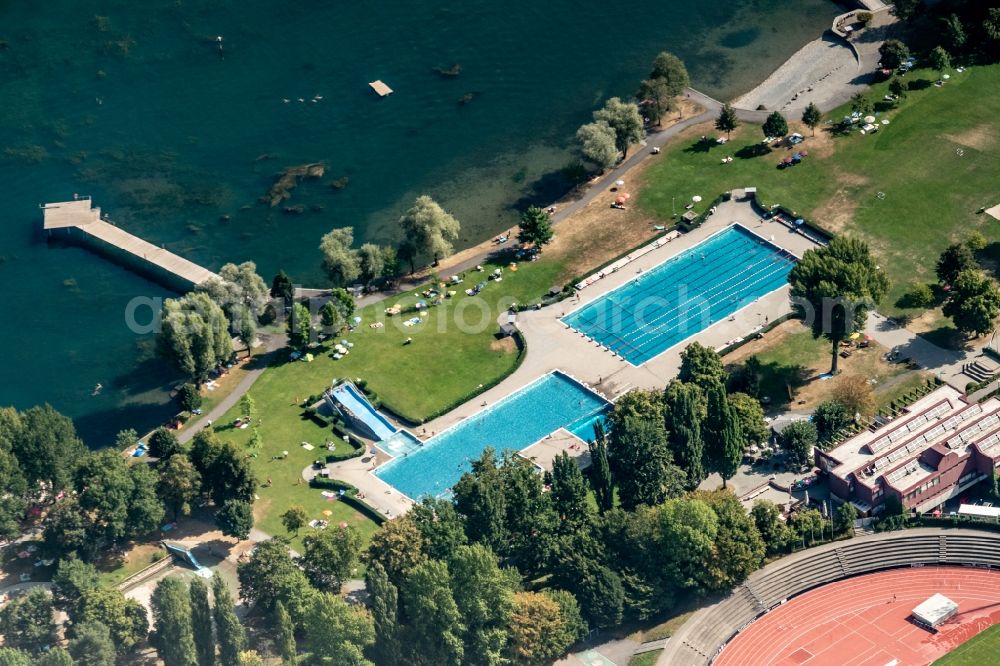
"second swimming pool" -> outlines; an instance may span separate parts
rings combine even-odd
[[[417,450],[413,449],[378,468],[374,474],[411,498],[445,495],[488,446],[499,452],[508,449],[521,450],[561,428],[574,424],[583,424],[605,410],[609,403],[571,378],[558,371],[544,376],[493,405],[464,420],[426,441]]]

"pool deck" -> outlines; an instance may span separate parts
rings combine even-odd
[[[594,389],[611,401],[631,389],[662,389],[679,372],[681,351],[694,340],[713,348],[718,348],[735,339],[750,335],[765,322],[787,314],[791,310],[788,286],[766,295],[724,321],[718,322],[670,348],[642,365],[634,366],[565,325],[560,319],[573,310],[597,299],[631,280],[640,269],[645,272],[734,223],[738,223],[796,257],[817,246],[814,241],[776,221],[762,221],[750,203],[736,198],[722,204],[702,226],[641,256],[617,272],[609,275],[578,292],[577,297],[540,310],[519,313],[516,324],[526,339],[527,353],[520,367],[501,383],[411,433],[425,439],[450,427],[508,396],[553,370],[559,370]],[[365,494],[365,501],[387,516],[397,516],[408,510],[413,503],[398,491],[371,473],[372,465],[359,458],[330,465],[331,476],[352,484]],[[546,458],[556,451],[542,452],[535,443],[525,453]]]

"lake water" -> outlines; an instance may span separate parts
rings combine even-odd
[[[30,405],[46,401],[73,417],[91,446],[106,443],[120,426],[150,427],[168,414],[164,390],[176,378],[155,359],[151,338],[132,335],[124,325],[125,304],[135,295],[168,296],[162,288],[81,249],[48,247],[40,238],[38,204],[88,193],[118,225],[213,269],[228,261],[255,260],[267,281],[281,267],[303,284],[320,285],[318,240],[329,228],[352,225],[358,242],[395,240],[395,220],[417,194],[430,193],[459,218],[466,247],[511,224],[524,201],[550,201],[565,185],[557,172],[572,159],[572,133],[607,96],[632,94],[658,50],[670,49],[685,59],[696,87],[723,99],[742,93],[825,28],[839,7],[829,0],[676,0],[628,4],[562,0],[542,2],[316,1],[302,4],[247,1],[112,2],[0,0],[0,172],[5,194],[0,220],[0,282],[7,304],[0,322],[0,404]],[[274,208],[260,202],[283,167],[312,162],[326,164],[324,178],[298,186],[290,200]],[[380,78],[397,92],[379,100],[367,87]],[[461,75],[447,78],[434,70],[459,64]],[[283,205],[304,207],[301,215],[282,212]],[[106,387],[99,396],[90,396],[98,381]],[[348,184],[339,190],[329,184],[342,178]]]

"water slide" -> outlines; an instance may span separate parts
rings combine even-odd
[[[396,428],[369,403],[366,398],[357,391],[352,384],[346,383],[338,387],[333,392],[333,396],[338,403],[371,430],[375,438],[379,441],[387,440],[397,432]]]

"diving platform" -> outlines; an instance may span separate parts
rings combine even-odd
[[[186,291],[212,279],[221,279],[217,274],[188,260],[125,231],[103,218],[99,207],[93,207],[90,197],[80,197],[71,201],[43,204],[43,231],[48,238],[64,238],[81,242],[106,253],[130,266],[151,274],[171,287]]]
[[[376,80],[376,81],[369,83],[370,87],[381,97],[385,97],[391,95],[393,91],[389,86],[380,80]]]

